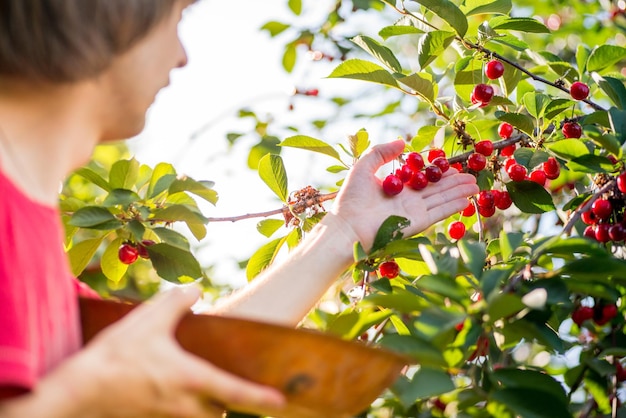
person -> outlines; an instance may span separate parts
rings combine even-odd
[[[70,274],[63,248],[57,200],[60,182],[68,173],[87,162],[96,144],[134,136],[143,129],[146,112],[159,90],[168,85],[170,70],[186,66],[187,56],[176,31],[183,12],[194,1],[185,0],[0,0],[0,417],[218,417],[231,404],[249,411],[280,408],[286,401],[279,392],[229,374],[183,351],[172,336],[177,322],[199,296],[197,289],[164,291],[103,332],[87,346],[81,348],[76,281]],[[368,249],[381,222],[391,214],[407,217],[412,222],[406,233],[414,234],[467,206],[467,197],[478,192],[474,177],[451,170],[440,181],[419,192],[410,190],[392,198],[384,197],[376,171],[404,151],[403,140],[375,146],[354,165],[329,213],[288,257],[215,307],[213,314],[237,316],[295,326],[352,261],[352,247],[357,240]]]

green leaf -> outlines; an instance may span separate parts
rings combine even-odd
[[[578,71],[579,79],[581,79],[586,71],[586,63],[588,59],[590,52],[583,43],[579,43],[577,47],[576,52],[576,63],[578,67]]]
[[[431,31],[420,37],[418,44],[418,60],[421,69],[424,69],[447,49],[455,38],[454,33],[445,31],[435,30],[437,31]]]
[[[339,154],[332,146],[323,141],[304,135],[295,135],[287,138],[278,145],[282,147],[290,147],[308,150],[324,154],[332,157],[340,161],[341,161]]]
[[[599,277],[626,276],[626,261],[617,259],[612,257],[600,256],[592,256],[566,263],[561,270],[562,274],[576,275],[577,277],[582,278],[582,277],[592,279]]]
[[[397,25],[393,26],[387,26],[380,30],[378,34],[380,36],[385,40],[391,37],[396,36],[416,34],[420,34],[424,33],[424,31],[414,26],[402,25]]]
[[[626,111],[612,107],[609,110],[608,114],[611,127],[621,145],[626,142]]]
[[[173,194],[183,192],[189,192],[201,198],[214,205],[217,203],[218,197],[217,192],[211,188],[213,186],[213,182],[207,182],[197,181],[188,177],[184,177],[179,179],[175,179],[170,185],[168,190],[170,194]]]
[[[112,189],[132,189],[138,179],[139,165],[138,161],[134,159],[128,160],[121,160],[114,163],[111,169],[109,177],[109,183]]]
[[[410,225],[410,221],[403,217],[393,215],[384,220],[377,232],[370,252],[373,252],[383,248],[392,241],[403,238],[402,230]]]
[[[523,181],[521,182],[512,182],[506,183],[507,189],[515,205],[524,213],[543,213],[549,211],[556,210],[551,196],[543,187],[536,183],[531,181]]]
[[[180,233],[169,228],[161,227],[157,227],[151,230],[164,242],[172,246],[175,246],[184,250],[190,250],[190,245],[186,237]]]
[[[68,252],[68,256],[73,276],[78,277],[89,263],[100,246],[105,236],[104,235],[97,238],[87,239],[77,243],[70,248]]]
[[[524,95],[523,100],[523,104],[525,105],[526,109],[530,115],[538,119],[542,118],[546,108],[550,102],[550,97],[544,94],[533,92],[529,92]]]
[[[205,225],[208,221],[200,212],[188,205],[180,204],[174,204],[161,209],[157,210],[152,213],[151,219],[169,222],[181,221],[185,223],[196,239],[201,240],[206,236],[206,229]]]
[[[572,171],[583,173],[588,173],[592,174],[597,173],[610,172],[614,170],[614,165],[604,156],[593,155],[589,154],[590,155],[584,155],[573,159],[567,163],[567,167]]]
[[[112,189],[102,203],[102,206],[108,207],[120,205],[126,206],[141,201],[141,198],[134,192],[130,190],[126,189]]]
[[[291,11],[296,15],[300,15],[302,11],[302,0],[288,0],[288,5]]]
[[[620,154],[621,145],[615,136],[611,134],[604,134],[602,130],[598,127],[591,125],[593,126],[585,126],[584,131],[584,136],[592,140],[601,147],[612,153],[616,155]]]
[[[498,16],[493,18],[489,22],[489,26],[496,31],[497,29],[504,30],[512,30],[533,33],[550,33],[550,31],[544,24],[533,18],[521,17]]]
[[[262,246],[252,255],[247,264],[246,271],[246,276],[249,282],[253,279],[273,262],[280,249],[285,242],[287,237],[278,238],[267,243]]]
[[[573,254],[601,256],[606,256],[607,252],[605,247],[599,243],[591,240],[580,237],[569,237],[571,238],[561,239],[544,247],[537,249],[537,252],[541,251],[542,253],[547,254],[566,256],[570,256]]]
[[[592,77],[596,83],[600,88],[611,100],[617,107],[619,109],[626,109],[626,88],[623,82],[613,77],[608,77],[610,76],[603,77],[596,73],[592,73]]]
[[[363,35],[358,35],[350,40],[353,42],[378,60],[390,70],[397,73],[402,73],[402,68],[400,63],[391,50],[385,46],[382,45],[373,39]]]
[[[202,277],[202,270],[197,260],[190,252],[179,247],[163,243],[160,243],[145,247],[148,252],[153,266],[160,277],[171,282],[185,282],[184,278],[196,279]]]
[[[123,238],[117,238],[110,243],[105,250],[101,258],[101,266],[102,272],[108,279],[114,283],[118,283],[126,273],[128,268],[128,265],[121,262],[119,258],[119,248],[123,242]]]
[[[467,16],[479,14],[508,14],[512,8],[511,0],[466,0],[461,7],[461,11]]]
[[[418,400],[440,395],[454,390],[455,386],[450,376],[442,370],[428,367],[421,367],[410,380],[406,379],[399,379],[394,385],[391,390],[399,399],[404,406],[408,409],[412,405]]]
[[[438,133],[442,128],[438,126],[431,125],[427,125],[420,128],[416,136],[412,138],[411,143],[411,147],[418,152],[421,151],[433,141]]]
[[[580,140],[574,139],[565,139],[553,143],[545,144],[548,149],[555,154],[561,158],[567,160],[571,160],[589,154],[589,151],[585,145]]]
[[[383,347],[402,354],[405,354],[413,358],[422,365],[445,366],[446,362],[441,351],[436,347],[427,342],[412,336],[394,335],[384,335],[379,344]]]
[[[542,391],[551,395],[562,404],[567,404],[567,397],[562,385],[553,378],[547,374],[531,370],[527,370],[504,368],[492,372],[491,377],[494,380],[502,384],[505,388],[532,389],[540,388]]]
[[[523,132],[530,136],[533,136],[535,127],[533,119],[527,115],[518,113],[507,113],[500,111],[495,111],[495,117],[504,122],[506,122],[512,125],[522,132]]]
[[[600,45],[592,50],[587,61],[587,72],[601,71],[608,68],[626,58],[626,48],[613,45]]]
[[[350,135],[349,138],[350,150],[353,157],[358,159],[363,153],[370,145],[369,134],[365,129],[361,129],[354,135]],[[346,169],[346,167],[342,167],[342,171]]]
[[[572,416],[568,410],[567,405],[558,401],[558,399],[541,389],[521,388],[507,388],[495,391],[490,397],[493,400],[499,402],[505,405],[518,416],[525,418],[571,418]]]
[[[527,43],[520,39],[514,36],[508,34],[503,36],[498,37],[491,40],[493,42],[507,46],[511,48],[520,52],[525,51],[531,47]]]
[[[96,172],[86,167],[76,169],[73,173],[82,177],[96,185],[106,191],[111,191],[112,189],[108,182]]]
[[[448,0],[412,0],[420,4],[428,9],[445,21],[451,26],[460,37],[464,37],[468,29],[468,23],[465,14],[453,3]]]
[[[519,312],[526,307],[522,300],[518,295],[506,293],[500,293],[489,299],[489,303],[487,313],[490,323],[493,323],[499,319],[506,318]]]
[[[282,23],[283,22],[273,21],[268,21],[259,29],[269,31],[271,37],[274,37],[281,33],[290,27],[290,25]]]
[[[431,75],[427,73],[414,73],[409,76],[403,77],[398,79],[399,82],[409,87],[430,103],[432,103],[435,99],[437,88],[437,84],[433,80]]]
[[[555,99],[550,102],[546,107],[544,113],[544,117],[550,120],[554,119],[555,117],[559,115],[563,112],[570,109],[574,104],[574,102],[568,99]]]
[[[530,166],[530,162],[534,154],[533,150],[529,148],[518,148],[514,153],[514,158],[516,162],[528,168],[532,168]]]
[[[478,279],[482,276],[483,269],[485,265],[486,257],[486,248],[484,243],[480,242],[471,242],[462,238],[457,244],[463,261],[470,272]]]
[[[500,247],[503,260],[508,260],[515,251],[515,250],[519,248],[523,241],[524,234],[519,232],[513,233],[508,233],[502,230],[499,235],[500,241]]]
[[[451,277],[446,277],[430,275],[425,275],[415,282],[414,286],[419,289],[429,292],[432,292],[441,296],[445,297],[462,304],[467,300],[467,291],[455,281],[455,279]]]
[[[346,78],[362,80],[381,84],[397,88],[399,87],[394,77],[386,70],[382,67],[371,62],[359,59],[351,59],[345,61],[335,68],[327,78]]]
[[[268,238],[272,235],[283,226],[285,225],[284,220],[270,219],[260,221],[257,225],[257,230],[263,235]]]
[[[95,206],[87,206],[80,209],[73,214],[68,224],[74,226],[86,228],[91,228],[105,224],[108,224],[118,222],[116,217],[106,208]]]
[[[273,154],[268,154],[260,160],[258,170],[259,175],[261,178],[268,186],[279,198],[282,202],[286,202],[288,197],[288,183],[286,171],[281,157]]]
[[[147,194],[147,198],[153,198],[169,188],[171,184],[176,178],[176,172],[174,168],[171,164],[165,163],[158,163],[153,170],[151,179],[148,188]]]
[[[285,46],[285,49],[283,54],[282,63],[283,67],[287,73],[291,73],[293,70],[297,60],[297,50],[295,44],[290,43]]]

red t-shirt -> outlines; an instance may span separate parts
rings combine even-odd
[[[71,274],[63,246],[63,231],[58,209],[35,202],[25,195],[0,170],[0,394],[12,393],[31,390],[40,377],[46,374],[64,359],[80,348],[81,340],[76,281]]]

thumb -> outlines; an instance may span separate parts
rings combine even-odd
[[[174,330],[183,316],[190,311],[191,306],[200,298],[201,292],[199,288],[195,286],[186,286],[184,287],[176,287],[170,290],[160,293],[136,309],[138,316],[143,317],[144,324],[153,324],[154,327],[164,330]]]
[[[405,141],[400,139],[384,144],[376,145],[366,153],[363,156],[357,163],[355,167],[358,171],[362,170],[369,173],[374,173],[383,165],[391,161],[400,155],[403,151],[405,147]]]

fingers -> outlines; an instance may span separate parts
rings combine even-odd
[[[177,287],[165,292],[160,293],[147,302],[140,306],[132,312],[133,317],[133,321],[141,324],[145,327],[150,327],[155,330],[157,329],[170,331],[175,328],[184,314],[190,312],[190,307],[197,301],[201,294],[199,289],[193,285],[188,287]]]
[[[372,174],[376,172],[381,166],[391,161],[403,152],[405,145],[404,140],[397,140],[389,143],[381,144],[373,147],[368,152],[364,154],[355,166],[355,170],[368,172]]]

